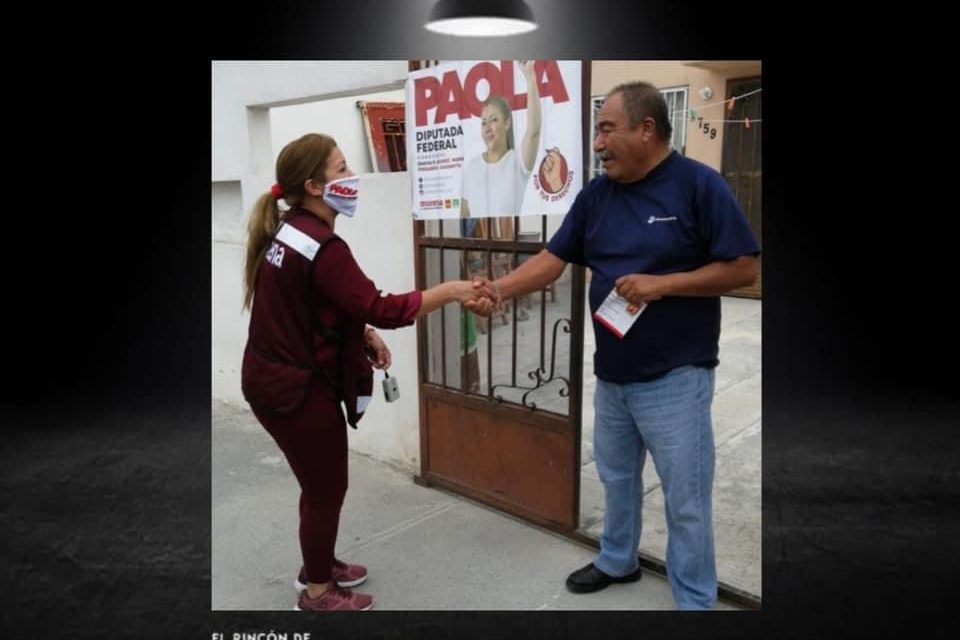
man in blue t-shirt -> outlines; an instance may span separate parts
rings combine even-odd
[[[612,583],[636,581],[640,576],[637,553],[640,535],[643,491],[642,470],[649,450],[663,487],[668,534],[666,568],[674,599],[680,609],[713,608],[717,590],[712,518],[714,455],[711,408],[719,346],[721,293],[753,283],[758,273],[759,246],[742,211],[719,172],[670,150],[671,129],[666,103],[656,86],[636,81],[613,88],[598,114],[594,148],[607,172],[586,184],[546,249],[497,281],[476,280],[487,297],[466,307],[486,316],[504,299],[539,290],[560,276],[569,262],[592,269],[589,297],[597,346],[594,361],[596,375],[594,453],[605,496],[605,514],[600,553],[596,561],[569,575],[567,588],[578,593],[597,591]]]

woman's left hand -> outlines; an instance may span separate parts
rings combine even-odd
[[[369,329],[365,333],[366,344],[372,352],[371,364],[378,369],[388,369],[392,363],[391,352],[385,343],[376,331]]]

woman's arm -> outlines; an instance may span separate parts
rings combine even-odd
[[[471,281],[449,281],[437,285],[422,292],[422,301],[416,317],[420,318],[445,305],[452,302],[467,302],[475,300],[482,295],[476,289]]]
[[[541,124],[542,119],[540,98],[537,85],[534,61],[522,61],[521,66],[527,85],[527,124],[521,145],[521,159],[524,167],[528,172],[532,170],[540,142]]]

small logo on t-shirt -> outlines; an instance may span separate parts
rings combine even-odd
[[[655,222],[659,222],[674,221],[678,219],[677,216],[663,217],[657,217],[652,215],[647,219],[648,224],[652,224]]]

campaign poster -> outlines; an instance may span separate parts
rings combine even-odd
[[[581,61],[451,61],[409,73],[406,85],[406,122],[407,166],[410,173],[415,219],[462,218],[556,214],[566,214],[583,183],[581,75]]]

